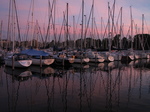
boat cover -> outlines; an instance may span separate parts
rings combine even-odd
[[[43,51],[32,49],[26,49],[28,50],[24,50],[20,52],[31,56],[49,56],[49,53],[47,53]]]

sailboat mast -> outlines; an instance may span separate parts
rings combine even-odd
[[[4,47],[2,45],[2,31],[3,21],[1,19],[0,31],[0,48]]]
[[[109,1],[108,3],[108,48],[110,53],[111,49],[111,38],[110,25],[110,10]]]
[[[95,19],[94,20],[94,24],[96,32],[96,34],[98,38],[98,40],[100,39],[100,38],[97,25]],[[98,43],[97,44],[95,43],[96,48],[99,48],[100,46],[100,42],[98,41]]]
[[[6,45],[7,49],[9,46],[9,42],[10,44],[9,40],[10,42],[10,23],[11,17],[10,19],[11,15],[11,0],[9,0],[9,11],[8,18],[8,22],[7,35],[7,47]]]
[[[110,51],[111,49],[112,43],[112,39],[114,36],[114,22],[115,10],[115,6],[116,0],[114,0],[113,8],[112,21],[111,33],[110,46]],[[110,12],[111,12],[111,11],[110,10]],[[111,15],[111,14],[110,13],[110,15]]]
[[[14,3],[12,3],[12,13],[11,17],[12,23],[10,24],[12,24],[11,28],[12,36],[12,52],[14,52],[15,46],[15,40],[14,42],[15,38],[15,22],[14,9]]]
[[[112,30],[111,28],[112,38],[114,34],[114,22],[115,10],[115,5],[116,1],[114,0],[113,9],[112,22]]]
[[[142,14],[142,34],[144,34],[144,14]]]
[[[82,17],[81,30],[81,50],[83,46],[82,47],[83,39],[83,32],[84,28],[83,30],[84,24],[84,0],[82,0]]]
[[[67,39],[65,38],[66,34],[66,16],[64,11],[63,13],[64,21],[63,22],[64,34],[64,42],[63,47],[66,47],[67,45]]]
[[[142,14],[142,43],[141,41],[142,45],[142,49],[144,52],[144,14]]]
[[[18,33],[18,37],[20,42],[19,43],[20,45],[21,40],[20,31],[19,22],[18,17],[16,4],[16,0],[14,0],[14,5],[16,17],[17,25]]]
[[[103,18],[101,16],[101,49],[102,47],[104,49],[103,39],[105,38],[102,38],[103,36],[102,32],[103,30],[103,25],[102,27],[103,22]]]
[[[51,5],[50,0],[48,0],[48,14],[49,12],[48,17],[48,24],[46,33],[45,40],[44,45],[45,43],[44,47],[45,49],[47,41],[50,31],[49,33],[51,20],[52,18],[53,29],[55,33],[55,27],[52,16],[53,16],[53,12],[55,1],[53,0],[52,4]],[[55,11],[54,12],[55,14]],[[55,18],[54,17],[54,19],[55,19]],[[55,37],[55,34],[54,35]]]
[[[73,16],[73,35],[74,43],[73,48],[75,49],[76,44],[75,43],[75,16]]]
[[[54,0],[54,14],[53,25],[54,37],[54,41],[55,39],[54,44],[55,46],[56,44],[56,29],[55,24],[56,12],[56,0]]]
[[[67,4],[67,17],[66,24],[67,30],[66,35],[67,43],[66,47],[67,45],[67,53],[68,51],[68,42],[69,34],[68,21],[68,2]]]
[[[131,23],[131,49],[133,52],[133,24],[132,11],[132,7],[130,5],[130,11]]]
[[[31,14],[32,18],[31,25],[31,36],[32,34],[31,39],[31,48],[33,46],[33,42],[32,44],[33,40],[34,32],[33,28],[34,24],[33,25],[34,15],[34,0],[32,0],[32,10]]]
[[[122,8],[121,6],[121,11],[120,24],[120,37],[119,41],[120,39],[119,46],[120,44],[119,49],[122,49]]]
[[[92,33],[91,37],[92,35],[91,40],[91,46],[94,46],[94,40],[93,42],[94,36],[94,0],[93,0],[92,7],[92,31],[91,35]]]
[[[86,37],[84,33],[84,47],[85,49],[86,47]],[[84,24],[85,29],[84,31],[85,33],[86,27],[86,22],[87,20],[86,15],[84,15],[85,19],[85,26]]]

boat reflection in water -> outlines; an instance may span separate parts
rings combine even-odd
[[[29,67],[29,70],[32,72],[33,76],[39,76],[40,78],[44,77],[48,77],[54,74],[55,72],[55,71],[52,67],[48,66],[44,66],[42,67],[34,65],[33,65]]]
[[[31,71],[30,71],[26,68],[18,68],[12,69],[12,67],[10,67],[6,66],[4,70],[6,74],[12,75],[13,78],[19,81],[22,81],[27,80],[32,77],[32,75]]]
[[[91,64],[83,66],[84,65],[74,65],[67,69],[62,67],[52,68],[53,67],[48,68],[46,67],[41,69],[36,66],[32,66],[28,69],[32,71],[32,80],[28,80],[20,83],[12,83],[7,75],[4,74],[0,77],[7,77],[6,84],[1,85],[0,88],[2,92],[0,97],[1,99],[0,101],[1,107],[7,111],[34,111],[63,112],[95,112],[99,111],[106,112],[134,112],[132,111],[141,112],[145,112],[150,110],[150,66],[150,62],[147,60],[137,60],[130,63],[124,64],[120,63],[122,62],[116,61],[108,63],[96,64]],[[10,108],[10,102],[14,103],[14,108]],[[7,103],[6,100],[8,97],[9,101]],[[12,99],[17,96],[16,100]]]
[[[72,63],[72,67],[76,69],[77,67],[77,69],[82,68],[86,68],[84,69],[89,68],[89,65],[87,64],[75,64],[77,63],[73,64]]]

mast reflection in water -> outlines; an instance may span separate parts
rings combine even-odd
[[[149,60],[137,60],[124,65],[120,62],[102,63],[96,64],[82,65],[78,64],[69,68],[54,68],[50,66],[46,67],[40,68],[36,66],[32,66],[27,69],[17,69],[13,70],[7,67],[1,66],[0,71],[1,72],[0,77],[0,110],[12,112],[19,112],[21,111],[26,112],[30,111],[39,112],[39,111],[44,112],[48,111],[49,112],[98,112],[102,111],[111,112],[148,112],[150,109],[150,65]]]

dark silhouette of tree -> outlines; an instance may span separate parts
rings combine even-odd
[[[134,48],[138,50],[143,50],[141,49],[148,50],[150,49],[150,35],[148,34],[138,34],[134,36]]]
[[[122,49],[128,49],[129,47],[128,48],[129,44],[128,46],[129,43],[127,38],[125,37],[123,37],[122,42]]]

